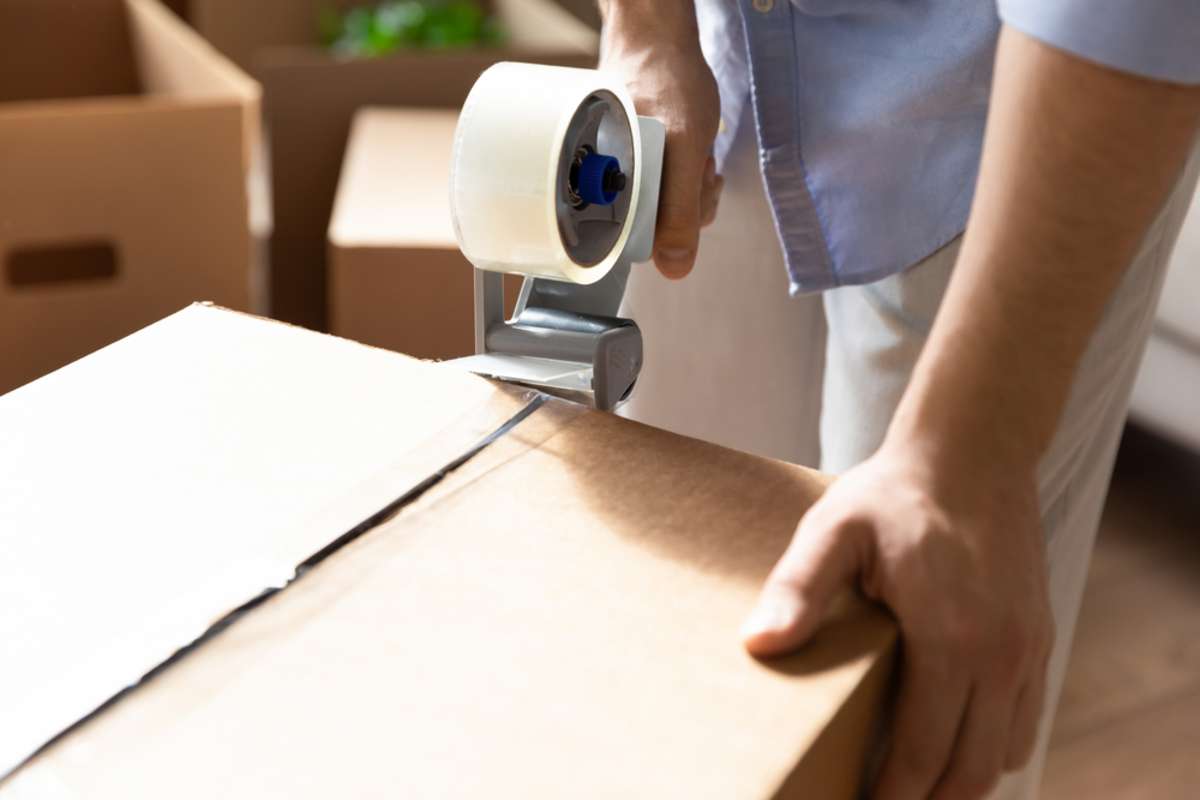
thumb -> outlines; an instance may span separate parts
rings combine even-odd
[[[822,622],[832,601],[859,571],[860,534],[850,526],[827,526],[815,521],[810,513],[800,525],[787,550],[768,577],[754,609],[747,618],[741,631],[744,645],[753,656],[780,655],[797,649],[810,639]]]

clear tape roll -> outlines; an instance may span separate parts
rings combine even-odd
[[[636,130],[637,118],[631,99],[620,81],[601,71],[506,62],[492,66],[482,74],[471,91],[461,113],[455,135],[450,184],[452,216],[459,247],[472,265],[484,270],[544,277],[579,284],[592,284],[604,277],[616,265],[628,240],[639,203],[642,165],[641,142]],[[632,170],[628,171],[629,201],[618,236],[605,236],[602,254],[589,260],[573,257],[560,226],[560,170],[565,149],[574,147],[567,139],[578,111],[599,94],[616,98],[623,112],[622,124],[632,152]]]

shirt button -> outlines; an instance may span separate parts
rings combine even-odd
[[[775,4],[774,0],[752,0],[752,5],[754,9],[761,13],[768,13],[773,10]]]

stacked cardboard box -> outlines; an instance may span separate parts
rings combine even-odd
[[[192,24],[214,44],[250,70],[263,83],[270,147],[274,224],[271,252],[271,315],[320,330],[327,326],[326,238],[341,164],[354,114],[362,106],[377,105],[458,110],[482,70],[501,59],[594,67],[599,37],[594,29],[549,0],[496,0],[492,4],[509,36],[504,47],[460,50],[410,51],[373,59],[344,59],[327,52],[320,42],[318,21],[321,8],[367,5],[369,0],[256,0],[192,0]]]
[[[473,353],[473,270],[457,247],[449,205],[449,166],[457,115],[456,111],[366,108],[356,114],[329,229],[329,322],[332,333],[421,358],[446,359]],[[520,288],[520,278],[506,276],[506,294],[511,304]]]
[[[788,658],[760,663],[741,651],[735,631],[800,516],[827,483],[817,472],[720,448],[401,355],[214,308],[197,305],[1,399],[0,586],[17,587],[0,617],[0,641],[23,643],[7,652],[0,698],[0,773],[26,762],[0,789],[0,798],[85,796],[121,798],[398,797],[427,798],[853,798],[886,682],[895,627],[881,611],[849,595],[807,648]],[[154,675],[81,724],[75,722],[151,669]]]
[[[597,30],[601,28],[602,21],[600,13],[598,0],[556,0],[557,4],[592,28]]]
[[[4,0],[0,10],[0,156],[0,394],[125,335],[187,302],[208,299],[243,309],[251,306],[251,247],[247,207],[247,162],[257,127],[259,87],[155,1],[146,0]]]
[[[161,0],[164,4],[181,18],[185,20],[189,18],[190,12],[190,0]]]

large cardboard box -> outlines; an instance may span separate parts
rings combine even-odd
[[[445,359],[469,355],[474,351],[473,269],[457,247],[449,204],[449,169],[457,112],[446,110],[362,108],[355,116],[329,228],[329,326],[333,334],[422,358]],[[521,278],[506,275],[506,295],[511,305],[519,291]]]
[[[377,5],[381,0],[201,0],[188,0],[188,15],[195,28],[215,46],[247,71],[253,73],[270,65],[300,59],[308,60],[325,55],[319,41],[319,23],[322,12]],[[507,37],[506,45],[515,51],[593,56],[598,46],[599,12],[593,0],[478,0],[499,17]],[[450,51],[449,56],[465,55],[462,51]],[[440,55],[431,51],[414,55]],[[321,60],[338,61],[331,57]]]
[[[499,60],[531,61],[594,67],[599,37],[595,30],[549,0],[497,0],[493,3],[510,36],[506,47],[437,51],[411,51],[374,59],[342,59],[329,54],[319,43],[318,19],[320,8],[331,5],[324,0],[192,0],[192,23],[214,44],[244,65],[263,83],[270,145],[274,224],[271,252],[271,314],[277,318],[318,329],[326,328],[326,236],[340,168],[354,111],[366,105],[459,109],[480,72]],[[367,4],[367,0],[338,0],[341,7]]]
[[[194,306],[0,399],[0,535],[0,586],[6,587],[0,641],[9,642],[0,692],[0,774],[52,739],[0,786],[0,797],[177,798],[348,797],[479,798],[852,798],[884,690],[895,627],[884,613],[849,594],[808,648],[789,658],[760,663],[742,652],[735,631],[797,520],[826,484],[816,472],[723,449],[401,355],[211,307]]]
[[[190,0],[159,0],[181,18],[185,20],[189,18],[190,14]],[[571,9],[573,13],[577,13],[575,9]]]
[[[556,0],[557,4],[593,29],[599,30],[602,26],[602,18],[600,13],[598,0]]]
[[[249,307],[251,249],[247,203],[247,161],[257,123],[259,87],[157,2],[146,0],[4,0],[0,12],[0,218],[0,394],[117,339],[194,300],[213,300],[238,308]]]

